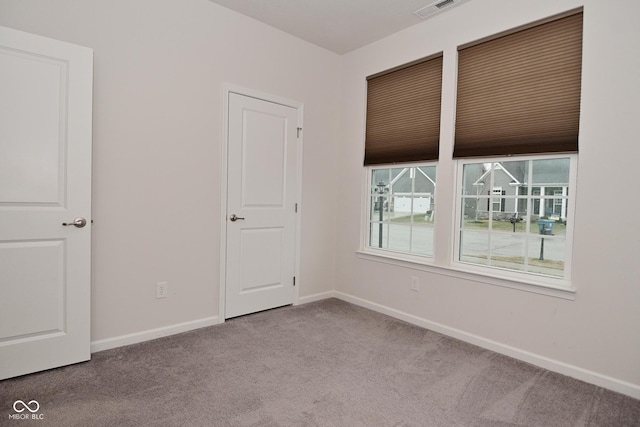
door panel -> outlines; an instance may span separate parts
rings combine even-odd
[[[246,110],[243,113],[243,121],[242,152],[243,156],[241,169],[242,173],[242,208],[264,208],[269,207],[282,208],[286,194],[286,151],[288,142],[286,132],[287,121],[280,116],[271,112]]]
[[[6,48],[0,49],[0,78],[3,83],[3,95],[0,100],[2,111],[2,131],[3,142],[0,148],[0,203],[59,203],[61,198],[60,190],[64,188],[60,180],[64,178],[60,161],[64,159],[64,130],[60,124],[66,122],[66,99],[61,97],[61,93],[66,93],[66,83],[64,79],[68,74],[68,64],[62,61],[16,52]],[[5,84],[20,81],[24,84]]]
[[[246,229],[241,231],[240,236],[241,241],[240,246],[240,269],[241,273],[240,282],[240,294],[251,292],[269,287],[282,287],[281,278],[282,250],[263,251],[264,248],[283,248],[284,232],[283,226],[275,228]],[[260,263],[252,262],[257,259],[261,259]]]
[[[297,181],[297,109],[251,97],[229,93],[228,188],[226,291],[225,314],[228,318],[293,303],[293,279],[295,268],[295,242],[296,230],[295,209]],[[242,218],[232,222],[231,215]]]
[[[91,120],[92,98],[92,53],[89,49],[0,27],[0,131],[0,302],[0,379],[11,377],[90,359],[90,255],[91,227],[62,226],[78,217],[91,218]]]
[[[22,303],[4,305],[0,323],[0,342],[10,340],[41,336],[64,331],[64,309],[65,243],[61,239],[51,241],[38,241],[4,242],[0,243],[0,269],[4,280],[12,285],[5,288],[3,294],[3,301],[18,302]],[[25,269],[24,260],[28,260],[31,264],[40,266],[36,269]]]

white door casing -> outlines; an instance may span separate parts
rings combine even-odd
[[[91,165],[93,53],[90,49],[6,28],[0,28],[0,191],[0,379],[12,377],[90,359]],[[85,218],[88,224],[81,228],[72,225],[75,218]]]
[[[225,228],[226,239],[224,277],[223,283],[225,299],[223,317],[228,318],[294,303],[294,278],[296,271],[297,204],[299,185],[299,141],[298,137],[299,111],[295,106],[229,91],[227,101],[227,164]]]

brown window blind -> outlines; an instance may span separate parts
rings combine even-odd
[[[437,56],[372,76],[368,77],[365,152],[364,165],[434,160],[438,158],[440,123],[442,77],[442,53]]]
[[[578,151],[578,140],[582,55],[582,12],[580,12],[464,48],[459,49],[458,66],[458,85],[454,157],[462,157]]]

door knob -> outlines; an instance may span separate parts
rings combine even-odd
[[[67,223],[65,222],[61,224],[64,226],[72,226],[72,225],[78,228],[80,228],[84,227],[87,223],[86,219],[81,217],[77,217],[79,218],[75,218],[73,222]]]
[[[237,214],[233,214],[230,216],[230,220],[233,222],[237,221],[238,220],[242,220],[246,219],[243,217],[239,217],[235,215]]]

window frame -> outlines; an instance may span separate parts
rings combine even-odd
[[[404,261],[421,264],[429,265],[434,263],[436,248],[435,240],[436,228],[436,220],[434,215],[433,228],[434,236],[432,240],[431,255],[425,255],[388,248],[380,248],[371,245],[371,240],[370,225],[379,223],[370,217],[372,210],[372,192],[371,188],[372,182],[373,170],[384,169],[416,168],[421,167],[435,167],[437,176],[438,162],[434,161],[429,161],[393,164],[379,164],[369,165],[364,167],[366,176],[363,190],[364,204],[364,208],[362,216],[361,243],[359,252],[365,254],[383,257],[395,260]],[[437,202],[438,187],[436,178],[432,195],[431,210],[434,211],[434,207]]]
[[[446,192],[450,192],[455,199],[443,202],[437,195],[442,193],[442,183],[436,186],[433,198],[439,200],[436,216],[443,211],[456,212],[456,218],[434,221],[433,257],[417,256],[391,250],[368,247],[371,201],[371,170],[377,168],[391,168],[399,166],[394,164],[364,166],[362,173],[360,244],[356,254],[359,259],[370,262],[430,273],[447,280],[451,278],[483,284],[502,287],[567,300],[575,300],[577,290],[572,284],[570,275],[572,259],[569,255],[565,260],[565,277],[560,279],[528,273],[515,274],[507,270],[474,268],[473,265],[453,262],[459,250],[454,233],[461,206],[461,197],[457,196],[458,181],[463,182],[458,178],[459,162],[473,162],[481,159],[477,158],[453,159],[451,187],[447,185]],[[570,170],[569,193],[573,198],[567,206],[567,223],[571,225],[566,229],[566,241],[573,251],[575,200],[578,169],[578,153],[554,153],[542,155],[518,156],[513,160],[528,159],[545,159],[563,157],[570,157]],[[440,162],[423,162],[404,165],[409,166],[432,164],[438,168],[438,174],[442,174]],[[497,157],[495,161],[506,161],[509,157]]]
[[[574,227],[575,198],[577,181],[578,153],[551,153],[553,154],[529,155],[522,155],[503,157],[480,158],[476,157],[455,159],[456,174],[455,187],[455,212],[453,228],[453,240],[451,258],[451,266],[456,270],[479,274],[500,279],[512,280],[518,282],[527,283],[538,286],[575,292],[572,286],[572,262]],[[482,163],[493,163],[535,160],[551,160],[561,158],[569,158],[569,182],[566,190],[571,196],[563,196],[567,208],[565,238],[564,277],[557,277],[531,272],[525,272],[498,267],[481,265],[463,261],[460,258],[462,222],[463,211],[462,207],[463,177],[464,165]],[[536,199],[540,200],[541,206],[547,198],[553,200],[556,196],[535,195],[533,189],[535,185],[530,184],[531,194],[527,196],[516,194],[515,199],[531,197],[530,215],[534,215],[533,206]],[[529,226],[533,228],[534,223]]]

